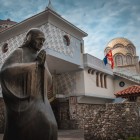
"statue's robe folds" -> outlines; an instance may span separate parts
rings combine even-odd
[[[6,123],[4,135],[4,140],[57,140],[57,128],[56,121],[49,102],[47,96],[47,88],[49,85],[50,79],[49,81],[50,77],[48,70],[48,69],[38,66],[37,62],[35,60],[34,62],[30,61],[26,63],[23,59],[23,52],[22,48],[19,48],[13,52],[8,58],[5,62],[1,70],[1,82],[3,97],[5,102],[6,108]]]

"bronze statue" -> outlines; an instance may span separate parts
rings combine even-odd
[[[47,91],[51,86],[52,78],[51,80],[51,75],[48,69],[46,61],[46,52],[43,50],[39,51],[42,47],[45,40],[44,34],[39,29],[33,28],[27,34],[24,41],[23,45],[15,50],[7,59],[3,65],[0,73],[1,79],[2,92],[4,100],[6,107],[6,122],[4,136],[3,140],[57,140],[57,126],[55,118],[49,102],[47,96]]]

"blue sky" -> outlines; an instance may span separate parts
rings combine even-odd
[[[117,37],[123,37],[128,39],[133,42],[133,43],[136,47],[137,51],[137,55],[140,56],[140,0],[51,0],[54,8],[56,12],[57,12],[63,17],[81,29],[88,33],[88,37],[84,38],[85,44],[85,52],[95,56],[101,59],[103,59],[104,55],[104,49],[110,40]],[[19,22],[38,13],[43,11],[47,5],[48,4],[48,0],[0,0],[0,19],[5,19],[10,18],[11,20]]]

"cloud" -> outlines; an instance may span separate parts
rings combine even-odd
[[[101,1],[98,3],[94,1],[92,1],[85,3],[85,1],[77,1],[75,5],[78,7],[69,7],[65,13],[62,13],[62,16],[88,33],[88,37],[84,39],[85,41],[85,48],[86,52],[91,54],[101,59],[104,57],[104,49],[109,41],[117,37],[123,37],[127,38],[132,41],[137,48],[138,55],[140,51],[140,49],[136,46],[140,46],[139,39],[138,39],[140,36],[140,32],[138,31],[139,27],[140,21],[139,15],[140,11],[139,5],[136,4],[126,0],[122,1],[118,0],[114,1],[109,0],[107,1]]]
[[[33,15],[38,13],[39,12],[43,11],[45,9],[45,5],[42,3],[46,3],[47,6],[47,4],[45,0],[35,0],[37,1],[29,0],[31,1],[26,0],[22,1],[12,0],[13,1],[9,0],[0,0],[1,1],[0,10],[0,19],[5,19],[9,18],[15,21],[19,22],[25,19],[30,16],[34,16]]]
[[[132,41],[137,48],[137,54],[140,55],[140,41],[139,43],[140,34],[139,27],[140,23],[140,19],[139,15],[140,11],[140,1],[138,0],[132,0],[134,1],[128,0],[98,0],[100,1],[94,0],[52,0],[52,4],[55,10],[63,17],[81,29],[88,33],[88,37],[85,38],[85,48],[86,52],[97,57],[101,59],[104,57],[104,49],[109,41],[117,37],[123,37],[127,38]],[[48,3],[48,1],[44,0],[35,0],[37,1],[32,0],[28,1],[28,0],[21,1],[13,0],[0,0],[1,3],[0,8],[0,19],[5,19],[10,18],[15,21],[19,22],[40,12],[44,10]]]

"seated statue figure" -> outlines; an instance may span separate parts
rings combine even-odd
[[[45,39],[44,33],[38,29],[32,27],[28,32],[24,40],[23,44],[12,53],[6,60],[1,69],[0,75],[1,79],[2,92],[6,108],[6,121],[4,133],[4,140],[57,140],[57,126],[55,118],[49,102],[47,96],[47,92],[51,86],[52,80],[51,75],[48,69],[46,61],[46,54],[45,50],[41,50]]]

